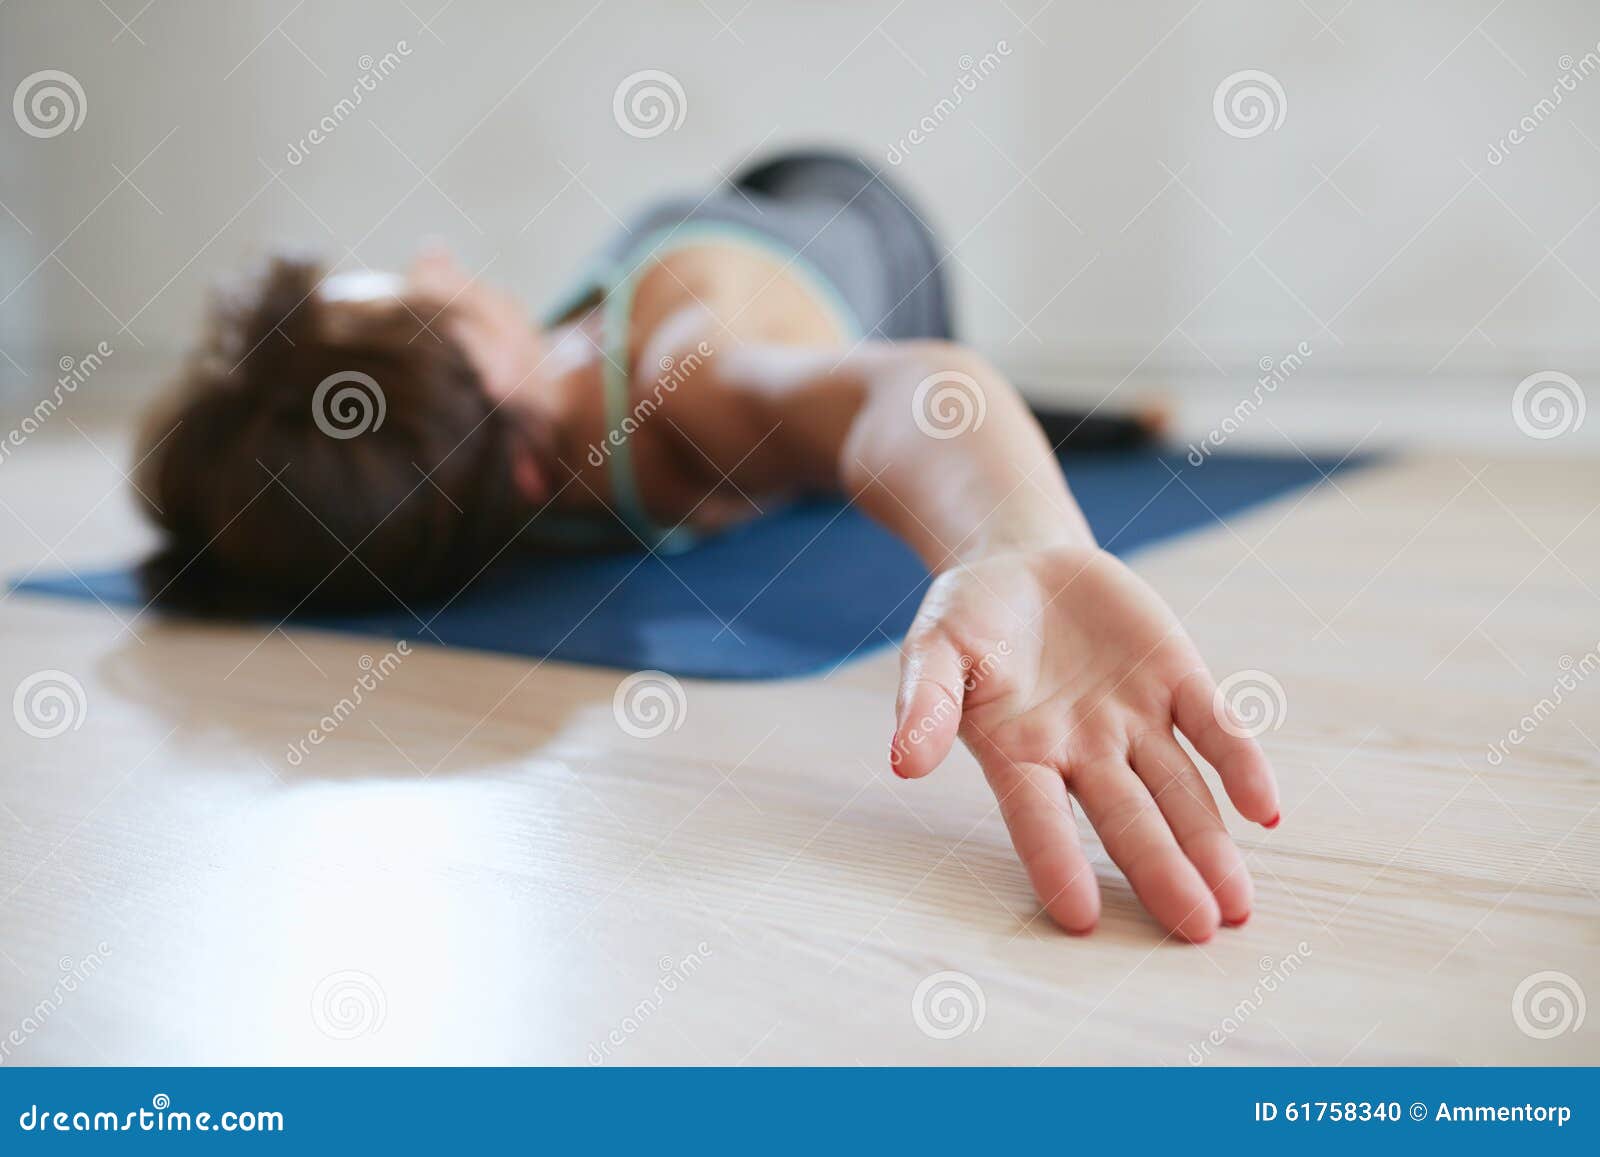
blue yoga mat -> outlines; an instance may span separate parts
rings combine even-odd
[[[301,626],[635,670],[654,668],[684,677],[758,679],[816,674],[899,639],[910,624],[929,580],[919,560],[896,539],[848,506],[809,501],[711,539],[687,553],[662,558],[645,553],[508,558],[448,605],[389,608],[346,617],[296,616]],[[1181,455],[1136,451],[1073,456],[1064,471],[1100,542],[1117,555],[1196,529],[1355,465],[1355,461],[1236,454],[1213,456],[1196,468]],[[127,568],[30,578],[16,585],[20,590],[134,606],[144,605],[135,572]]]

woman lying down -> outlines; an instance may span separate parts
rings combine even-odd
[[[1250,916],[1253,885],[1209,790],[1173,729],[1215,767],[1236,810],[1268,828],[1278,823],[1278,792],[1262,752],[1214,703],[1215,683],[1171,610],[1139,577],[1097,546],[1038,424],[1015,389],[981,356],[953,342],[935,242],[899,193],[849,157],[807,153],[765,163],[703,196],[662,201],[636,220],[537,329],[519,298],[478,281],[442,252],[424,252],[404,275],[336,274],[281,259],[250,289],[219,304],[209,336],[177,394],[148,426],[139,482],[168,541],[149,578],[170,597],[224,610],[344,606],[454,594],[506,548],[582,549],[633,543],[670,551],[755,513],[749,501],[822,490],[843,494],[912,547],[936,576],[905,641],[889,764],[908,781],[931,774],[960,736],[979,760],[1040,903],[1064,930],[1085,934],[1097,924],[1101,898],[1069,802],[1076,799],[1144,905],[1171,933],[1196,943]],[[378,382],[385,418],[353,437],[332,423],[332,391]],[[930,390],[953,383],[982,396],[985,418],[955,435],[930,423]]]

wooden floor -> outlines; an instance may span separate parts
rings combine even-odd
[[[1577,1028],[1574,1001],[1600,997],[1600,671],[1582,681],[1600,637],[1600,463],[1539,459],[1531,441],[1525,458],[1405,457],[1137,557],[1137,567],[1174,603],[1218,671],[1266,670],[1285,688],[1284,725],[1263,738],[1284,785],[1284,821],[1274,832],[1234,823],[1257,885],[1254,919],[1201,948],[1166,942],[1095,847],[1107,904],[1097,933],[1069,939],[1040,917],[983,782],[964,753],[926,782],[900,783],[884,762],[896,666],[891,652],[808,682],[687,685],[682,728],[648,740],[621,733],[611,703],[622,673],[419,647],[298,767],[286,755],[390,646],[379,640],[187,626],[12,593],[0,605],[0,692],[45,669],[67,672],[83,686],[82,726],[46,740],[0,725],[0,1061],[7,1063],[987,1063],[1600,1063],[1600,1008]],[[125,558],[145,541],[108,458],[125,462],[119,440],[58,425],[0,465],[0,565],[7,574]],[[1554,690],[1562,700],[1497,767],[1487,752]]]

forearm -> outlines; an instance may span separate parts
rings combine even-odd
[[[1063,478],[1048,442],[1020,396],[1004,377],[976,355],[941,343],[912,348],[876,368],[838,452],[839,484],[865,511],[908,543],[934,572],[992,555],[1047,546],[1094,546],[1093,536]]]
[[[1094,547],[1093,537],[1063,478],[1050,445],[1021,397],[998,371],[973,352],[948,342],[865,343],[841,357],[835,351],[784,347],[738,347],[716,358],[703,388],[680,398],[676,421],[694,437],[696,446],[744,492],[775,492],[822,488],[838,489],[909,544],[934,572],[996,554],[1049,546]]]

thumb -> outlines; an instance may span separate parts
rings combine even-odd
[[[430,241],[416,254],[407,270],[407,277],[414,290],[427,294],[438,294],[446,297],[458,290],[467,279],[465,271],[461,269],[452,251],[440,241]]]
[[[909,638],[903,652],[895,725],[890,754],[891,768],[902,778],[919,778],[932,772],[948,755],[958,735],[961,720],[966,670],[959,650],[940,634],[932,632]]]

